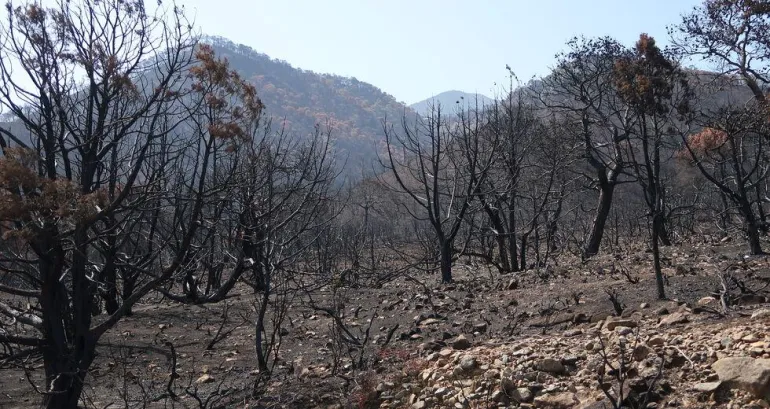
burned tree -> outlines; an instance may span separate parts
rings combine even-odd
[[[629,119],[615,91],[611,80],[615,63],[626,51],[624,47],[611,38],[577,39],[568,42],[569,51],[559,55],[558,65],[548,77],[544,78],[539,98],[542,105],[552,112],[562,116],[574,124],[573,142],[582,149],[585,168],[579,170],[589,188],[598,190],[599,194],[594,218],[583,248],[584,256],[589,257],[598,254],[613,201],[613,196],[618,185],[624,182],[623,176],[627,169],[627,162],[621,145],[628,137]]]
[[[632,55],[620,59],[616,62],[613,77],[618,94],[627,105],[632,118],[631,137],[627,138],[628,156],[631,160],[631,169],[642,189],[651,225],[650,241],[653,255],[653,264],[659,300],[665,298],[664,282],[661,270],[660,257],[660,239],[664,234],[665,208],[665,179],[662,174],[661,162],[665,159],[664,145],[671,143],[676,135],[674,121],[679,117],[690,113],[689,102],[690,96],[689,85],[684,75],[675,64],[667,58],[657,46],[654,39],[643,33],[634,48]]]
[[[181,9],[147,9],[142,1],[110,2],[57,1],[50,9],[35,3],[7,7],[7,20],[0,32],[0,101],[18,127],[2,131],[2,210],[0,214],[5,231],[1,268],[6,285],[0,291],[14,295],[2,304],[4,314],[25,316],[20,334],[5,326],[0,332],[0,337],[26,353],[43,355],[45,387],[39,387],[48,408],[76,408],[93,360],[97,341],[130,311],[131,307],[149,292],[178,275],[193,254],[191,244],[201,223],[202,204],[209,193],[206,176],[186,184],[193,194],[183,199],[177,191],[156,188],[168,181],[169,170],[186,156],[200,157],[189,148],[195,145],[175,131],[188,115],[182,100],[195,42]],[[129,294],[116,303],[117,272],[128,271],[141,277]],[[136,258],[126,248],[131,239],[141,236],[144,243],[153,243],[148,253]],[[96,301],[105,293],[109,313],[93,319]],[[146,218],[153,213],[169,225],[151,231],[153,223]],[[162,204],[157,214],[149,211],[152,202]],[[173,208],[183,203],[184,211]]]
[[[383,180],[394,191],[409,199],[402,207],[416,220],[429,222],[438,245],[438,261],[442,282],[451,282],[455,241],[477,193],[485,184],[496,143],[484,143],[478,135],[486,118],[478,108],[469,113],[461,113],[455,121],[444,113],[441,106],[434,106],[426,118],[418,118],[413,125],[405,116],[399,133],[392,125],[385,123],[384,128],[388,156],[380,161],[396,181],[390,183]]]
[[[559,124],[540,117],[528,94],[519,90],[515,92],[511,85],[506,98],[487,109],[488,119],[480,135],[497,146],[485,185],[477,191],[477,199],[485,216],[486,228],[477,228],[482,237],[489,235],[493,238],[497,248],[497,261],[489,254],[483,254],[487,260],[496,265],[501,272],[521,271],[527,268],[527,253],[530,247],[534,248],[539,261],[541,238],[551,245],[560,211],[558,202],[563,199],[566,164],[575,150],[563,143],[563,129]]]
[[[770,81],[770,5],[766,1],[748,0],[705,0],[701,6],[696,7],[688,14],[682,15],[682,21],[669,29],[676,52],[686,57],[697,57],[712,63],[716,66],[721,74],[734,75],[740,78],[748,88],[757,102],[766,103],[766,88]]]
[[[700,132],[682,136],[683,148],[679,153],[680,157],[696,167],[700,172],[737,210],[743,221],[743,229],[748,240],[750,254],[763,254],[760,237],[762,228],[761,219],[754,206],[762,206],[761,199],[754,194],[756,186],[765,182],[768,174],[766,147],[767,141],[764,136],[770,131],[764,112],[756,105],[745,107],[724,107],[702,119],[706,126]]]

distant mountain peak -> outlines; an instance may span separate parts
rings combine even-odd
[[[480,93],[472,93],[456,90],[448,90],[408,106],[421,115],[425,115],[430,111],[431,107],[440,104],[445,110],[466,109],[475,107],[478,102],[478,106],[489,105],[495,100]]]

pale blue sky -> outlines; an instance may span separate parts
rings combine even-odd
[[[583,34],[587,36],[610,35],[627,44],[632,44],[641,32],[648,32],[661,42],[666,40],[666,25],[678,22],[679,16],[703,0],[507,0],[446,1],[432,0],[178,0],[195,19],[201,32],[225,37],[304,69],[355,77],[379,87],[404,102],[412,103],[450,89],[493,95],[495,82],[505,82],[505,65],[509,64],[522,80],[546,73],[553,64],[555,55],[572,36]]]

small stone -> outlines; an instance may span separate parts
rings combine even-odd
[[[715,303],[716,302],[716,298],[709,296],[701,298],[697,301],[697,305],[700,306],[707,306]]]
[[[575,365],[578,361],[580,359],[578,356],[574,355],[568,355],[564,357],[563,357],[561,361],[564,365]]]
[[[215,379],[210,375],[208,374],[204,374],[198,378],[195,383],[198,384],[204,384],[214,382]]]
[[[558,360],[550,358],[546,358],[539,361],[536,365],[536,367],[539,371],[556,374],[561,374],[567,371],[562,363]]]
[[[420,325],[423,326],[435,324],[442,322],[443,321],[435,318],[429,318],[420,322]]]
[[[721,386],[721,382],[717,381],[715,382],[710,382],[698,383],[694,385],[693,386],[693,390],[704,393],[710,393],[715,391]]]
[[[669,314],[669,310],[665,307],[660,307],[654,311],[654,314],[660,316]]]
[[[752,319],[763,319],[770,318],[770,309],[760,309],[755,311],[754,311],[751,316]]]
[[[567,337],[574,337],[583,334],[583,331],[580,329],[572,329],[564,332],[564,336]]]
[[[680,311],[669,315],[661,319],[658,325],[659,327],[664,326],[672,325],[681,324],[689,322],[689,314]]]
[[[612,409],[615,407],[608,400],[604,399],[599,401],[589,402],[578,407],[578,409]],[[645,409],[653,409],[657,407],[649,406],[655,403],[648,403],[645,407]]]
[[[495,390],[490,397],[490,399],[494,402],[502,403],[504,404],[508,402],[509,400],[508,396],[502,391],[500,390]]]
[[[535,407],[539,408],[558,409],[570,409],[576,407],[580,403],[575,394],[570,392],[561,393],[552,395],[542,395],[535,398],[534,401]]]
[[[604,326],[607,330],[611,331],[620,326],[624,327],[633,328],[637,327],[637,322],[631,319],[614,317],[608,317],[606,322],[605,322]]]
[[[475,357],[471,356],[463,356],[460,360],[459,366],[464,371],[469,372],[476,368],[477,364]]]
[[[393,382],[381,382],[377,385],[376,390],[380,393],[391,390],[396,386]]]
[[[525,402],[529,402],[533,399],[533,395],[532,391],[528,388],[521,387],[514,389],[511,393],[511,398],[520,403]]]
[[[615,327],[615,332],[619,335],[624,336],[629,335],[633,333],[633,329],[629,327],[623,326],[619,326]]]
[[[653,347],[661,346],[665,345],[665,339],[661,337],[658,336],[650,338],[647,342],[647,345]]]
[[[632,352],[633,359],[638,362],[642,361],[648,357],[650,353],[650,348],[644,345],[641,345],[641,344],[636,346]]]
[[[471,347],[471,343],[465,336],[461,334],[452,342],[452,348],[456,349],[457,350],[463,350],[467,349]]]
[[[741,338],[741,342],[742,341],[746,343],[753,343],[758,341],[759,339],[756,334],[751,333]]]
[[[473,326],[473,331],[476,332],[482,333],[486,332],[487,328],[487,323],[483,322],[482,323],[478,323]]]
[[[532,354],[532,350],[529,348],[521,348],[520,350],[514,351],[512,355],[516,357],[527,356]]]

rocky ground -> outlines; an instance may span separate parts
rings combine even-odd
[[[103,339],[88,384],[85,406],[103,408],[132,407],[369,408],[735,408],[770,408],[770,307],[767,289],[770,278],[770,260],[765,257],[744,257],[740,245],[718,242],[680,245],[664,249],[667,300],[657,302],[650,255],[642,246],[582,261],[562,256],[553,267],[503,276],[462,259],[455,269],[456,283],[439,285],[435,277],[421,274],[400,277],[377,288],[349,286],[316,290],[310,298],[296,298],[279,334],[280,348],[271,379],[266,384],[254,360],[253,295],[243,290],[224,305],[188,306],[149,300]],[[0,408],[31,408],[40,400],[28,382],[40,378],[39,361],[30,361],[30,374],[12,368],[0,369]],[[321,307],[337,311],[349,342],[343,342],[341,329]],[[255,382],[260,385],[254,397]]]
[[[420,356],[407,361],[404,367],[415,369],[391,373],[376,385],[380,407],[447,408],[490,407],[610,409],[618,407],[643,408],[764,408],[770,406],[764,398],[770,389],[770,309],[759,308],[750,315],[716,321],[704,314],[697,314],[687,305],[673,302],[656,310],[644,308],[625,317],[615,317],[548,335],[532,335],[509,342],[497,339],[473,342],[463,335],[450,340],[446,346],[424,344]],[[712,304],[714,299],[704,299],[702,304]]]

